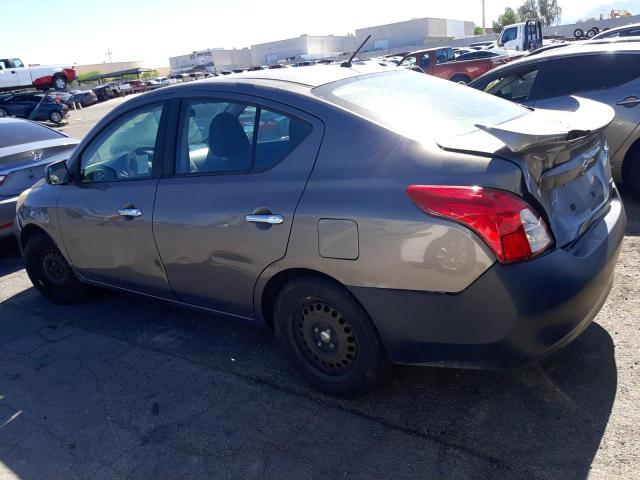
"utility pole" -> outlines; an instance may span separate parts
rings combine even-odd
[[[486,35],[485,18],[485,0],[482,0],[482,27],[483,35]]]
[[[112,63],[112,57],[111,57],[113,52],[109,49],[108,49],[106,53],[108,55],[109,59],[109,63]]]

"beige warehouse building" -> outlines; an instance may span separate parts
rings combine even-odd
[[[406,47],[419,47],[429,40],[448,39],[456,39],[474,35],[474,23],[469,21],[433,18],[421,18],[400,22],[363,28],[356,30],[356,41],[358,45],[364,41],[368,34],[372,38],[364,45],[363,52],[380,50],[384,51]]]
[[[254,65],[271,65],[282,61],[286,61],[292,63],[307,60],[315,60],[324,58],[337,56],[344,52],[351,52],[355,50],[356,46],[355,38],[353,35],[341,36],[332,35],[320,36],[313,36],[304,34],[299,37],[258,44],[251,46],[251,52]]]

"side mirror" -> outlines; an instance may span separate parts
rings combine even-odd
[[[68,168],[65,161],[59,161],[46,166],[46,175],[45,175],[47,183],[51,185],[63,185],[69,183],[70,176]]]

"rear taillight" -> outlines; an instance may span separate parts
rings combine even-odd
[[[500,262],[505,263],[528,259],[543,252],[552,244],[551,236],[543,219],[521,198],[507,191],[482,187],[456,186],[412,185],[407,188],[407,193],[411,200],[425,213],[453,220],[466,226],[479,235],[493,251]]]

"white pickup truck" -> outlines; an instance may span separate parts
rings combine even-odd
[[[56,65],[42,66],[38,65],[34,66],[25,65],[19,58],[0,58],[0,91],[28,87],[34,87],[40,89],[45,89],[54,88],[57,90],[65,90],[67,84],[76,78],[76,72],[73,66]]]

